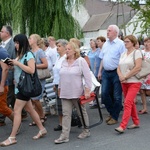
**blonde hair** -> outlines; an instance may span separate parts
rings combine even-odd
[[[73,49],[75,53],[75,59],[79,58],[80,56],[80,50],[77,44],[73,42],[68,42],[69,43],[66,45],[70,45]]]
[[[81,44],[80,40],[79,40],[76,38],[72,38],[71,37],[70,42],[71,42],[75,43],[80,49]]]
[[[48,39],[49,40],[56,41],[56,40],[53,36],[49,36]]]
[[[35,34],[30,35],[33,36],[33,37],[36,41],[39,48],[43,49],[44,45],[44,42],[40,36],[41,35]]]

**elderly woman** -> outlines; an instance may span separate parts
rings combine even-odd
[[[59,85],[60,97],[62,100],[63,115],[62,122],[62,132],[59,138],[54,141],[57,145],[58,144],[70,141],[69,140],[69,136],[71,125],[71,117],[73,105],[76,107],[79,116],[81,119],[81,115],[79,111],[79,107],[77,102],[79,97],[84,94],[86,99],[87,98],[90,97],[90,91],[92,84],[92,82],[89,68],[87,63],[84,59],[80,57],[80,51],[76,44],[72,42],[69,42],[66,47],[66,53],[67,57],[63,62],[60,71],[60,80]],[[84,128],[82,133],[78,136],[78,138],[83,139],[90,136],[90,132],[89,129],[86,129]],[[86,126],[89,126],[89,121],[88,116],[86,111],[86,107],[83,105],[82,104],[82,109],[85,121]],[[82,77],[84,77],[85,81],[85,87],[83,87]],[[81,70],[79,64],[81,64]],[[82,73],[81,71],[82,68]]]
[[[114,129],[119,133],[123,133],[126,128],[129,121],[130,117],[132,117],[133,124],[129,126],[128,125],[128,129],[138,128],[139,126],[139,118],[137,112],[136,106],[134,100],[136,96],[140,89],[141,85],[141,81],[136,78],[135,75],[141,70],[142,60],[142,55],[140,51],[135,49],[135,46],[137,42],[136,38],[132,35],[129,35],[124,38],[124,40],[125,46],[127,50],[121,55],[118,69],[117,70],[120,81],[122,85],[122,88],[124,96],[124,110],[122,118],[122,120],[119,127]],[[134,54],[135,56],[135,62],[134,59]]]
[[[53,129],[55,130],[53,131],[57,131],[62,130],[62,105],[60,97],[59,99],[58,90],[58,86],[60,77],[59,74],[59,70],[60,72],[62,62],[66,59],[66,45],[68,42],[64,39],[60,39],[56,41],[57,51],[59,55],[53,68],[53,74],[54,78],[53,82],[54,86],[54,90],[56,93],[56,101],[57,109],[59,120],[59,125]]]
[[[88,55],[90,62],[91,71],[95,74],[96,70],[96,65],[95,67],[96,63],[96,59],[97,53],[99,50],[97,47],[97,41],[95,39],[91,39],[90,42],[90,48],[91,46],[89,53],[88,51]]]

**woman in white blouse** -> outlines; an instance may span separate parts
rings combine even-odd
[[[139,118],[137,112],[136,106],[134,101],[136,96],[140,89],[141,85],[141,81],[136,78],[135,75],[141,70],[142,62],[142,53],[138,50],[135,49],[135,46],[137,42],[137,40],[133,35],[129,35],[124,38],[124,40],[125,46],[127,50],[121,55],[119,63],[119,66],[117,70],[118,75],[121,83],[124,96],[124,110],[122,118],[122,120],[119,127],[114,129],[119,133],[123,133],[126,128],[126,127],[129,129],[138,128],[140,123]],[[127,125],[129,121],[130,117],[132,117],[133,124],[129,126],[127,127]],[[135,54],[135,58],[134,56]]]
[[[92,86],[92,82],[89,67],[87,63],[84,59],[80,57],[80,51],[78,47],[75,43],[71,42],[69,42],[66,46],[66,53],[67,57],[62,63],[62,65],[60,71],[60,78],[59,85],[60,97],[62,100],[63,117],[62,120],[62,132],[59,138],[54,141],[57,145],[58,144],[64,143],[69,141],[69,137],[71,126],[71,118],[72,110],[73,106],[75,106],[77,110],[79,117],[81,117],[78,104],[77,102],[80,96],[84,94],[86,99],[90,97],[90,90]],[[89,121],[85,105],[81,105],[83,114],[85,121],[86,126],[89,126]],[[84,128],[82,133],[78,136],[78,138],[83,139],[90,136],[90,132],[89,129]],[[85,81],[85,87],[83,86],[82,77],[84,77]],[[82,72],[81,72],[79,64],[81,63]]]
[[[61,68],[61,63],[62,65],[63,60],[65,60],[66,56],[66,48],[65,48],[67,43],[69,43],[64,39],[60,39],[56,41],[57,51],[59,55],[53,68],[53,72],[54,80],[53,79],[54,88],[53,86],[55,93],[56,91],[56,101],[57,109],[59,120],[59,125],[53,129],[55,130],[53,131],[57,131],[62,130],[62,105],[60,97],[59,99],[58,90],[58,86],[60,77],[59,76],[59,72]]]

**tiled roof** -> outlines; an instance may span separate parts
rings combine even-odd
[[[107,29],[108,26],[112,24],[116,24],[120,27],[129,22],[131,19],[135,14],[135,12],[132,8],[125,4],[113,5],[109,2],[98,0],[86,0],[84,5],[87,11],[91,17],[90,18],[87,22],[83,28],[83,32],[93,31],[97,31],[101,29]],[[123,18],[123,13],[124,15],[124,21]],[[117,16],[117,12],[118,10],[118,14]],[[117,22],[117,18],[118,16],[118,20]]]
[[[101,14],[93,15],[91,17],[87,22],[83,28],[83,32],[94,31],[98,31],[102,25],[103,25],[105,21],[111,14],[110,12],[108,13]]]
[[[117,13],[117,6],[119,6],[118,9],[119,7],[118,12],[119,14],[122,13],[122,5],[123,7],[124,12],[129,12],[133,9],[126,4],[122,4],[124,5],[120,4],[116,5],[116,3],[114,3],[98,0],[85,0],[85,4],[84,5],[88,12],[90,16],[97,14],[100,14],[110,12]]]

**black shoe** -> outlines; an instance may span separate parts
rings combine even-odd
[[[61,131],[62,130],[62,126],[60,125],[58,125],[55,129],[54,127],[54,131]]]
[[[98,108],[98,105],[94,105],[90,106],[90,109],[93,109]]]
[[[28,116],[27,114],[23,115],[22,116],[22,120],[26,119]]]

